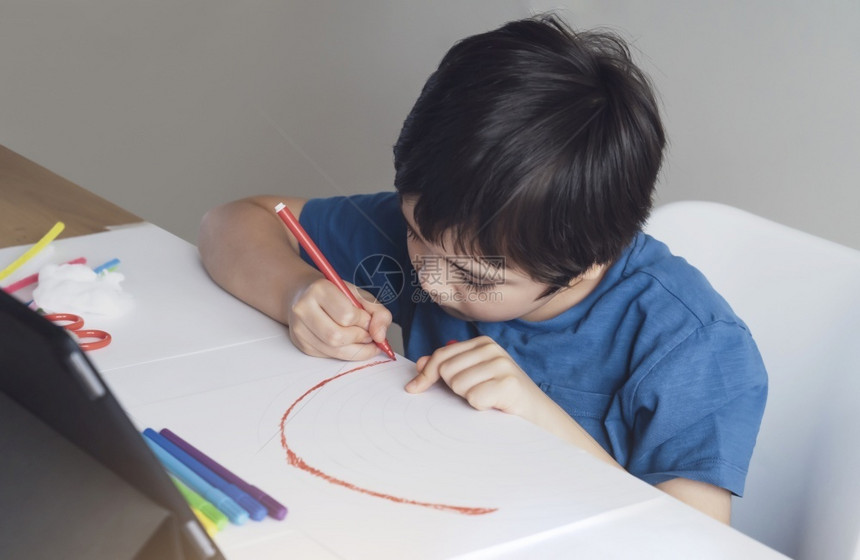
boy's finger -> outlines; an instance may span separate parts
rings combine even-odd
[[[419,374],[406,385],[406,391],[415,393],[424,391],[441,378],[440,368],[443,363],[461,355],[468,354],[475,349],[487,346],[485,336],[461,342],[454,340],[448,341],[445,346],[439,348],[430,356],[421,357],[416,364]],[[482,361],[480,355],[476,355],[460,363],[464,368]],[[486,354],[483,350],[480,354]]]
[[[370,319],[370,313],[361,308],[355,306],[349,298],[345,295],[332,283],[323,279],[313,285],[308,293],[310,303],[315,303],[332,321],[341,326],[359,326],[366,330]]]
[[[392,315],[385,307],[372,313],[367,329],[374,341],[381,342],[387,338],[387,331],[392,322]]]
[[[412,392],[421,392],[425,390],[442,377],[441,372],[441,365],[453,357],[470,349],[470,344],[449,344],[437,349],[432,355],[422,357],[416,365],[419,373],[414,379],[407,384],[407,391]]]
[[[368,333],[363,326],[343,326],[335,321],[324,309],[320,308],[317,312],[308,311],[299,316],[299,323],[314,337],[319,340],[322,345],[329,347],[339,347],[359,343],[359,344],[373,342]],[[315,345],[319,348],[319,344]]]
[[[343,295],[339,294],[337,301],[329,301],[321,306],[326,313],[334,322],[343,327],[356,326],[360,327],[366,330],[371,318],[370,314],[365,310],[357,308]]]
[[[311,356],[344,359],[357,359],[349,357],[355,355],[355,351],[350,351],[349,347],[344,346],[334,347],[326,343],[318,337],[303,323],[296,323],[290,326],[290,337],[296,347],[304,353]]]
[[[432,379],[422,373],[420,373],[405,385],[405,390],[410,393],[421,393],[433,385],[438,378]]]
[[[438,353],[440,358],[435,364],[441,378],[458,394],[462,394],[463,384],[469,384],[468,379],[473,379],[472,384],[476,383],[493,375],[492,361],[495,356],[492,347],[484,345],[473,345],[470,341],[454,347],[446,346],[444,350],[444,357],[441,349],[434,353],[434,359]]]
[[[392,316],[390,312],[384,305],[380,303],[368,292],[359,288],[349,285],[353,287],[358,299],[362,304],[365,310],[369,315],[369,322],[365,327],[371,335],[374,341],[381,342],[386,339],[387,329],[392,322]]]
[[[462,395],[469,405],[478,410],[487,410],[493,408],[503,409],[499,400],[498,387],[498,383],[493,379],[488,379],[472,387]]]
[[[463,351],[462,347],[458,349],[456,345],[447,345],[434,351],[432,355],[421,357],[416,365],[419,373],[414,379],[407,384],[407,391],[415,393],[424,391],[441,378],[440,365],[446,361],[449,357]]]
[[[364,341],[336,346],[330,345],[316,336],[313,332],[306,328],[302,328],[295,334],[300,340],[301,344],[300,348],[304,353],[315,356],[328,357],[348,361],[359,361],[369,359],[378,353],[378,347],[371,341]]]
[[[467,361],[459,361],[455,363],[446,364],[447,372],[441,375],[442,378],[454,393],[464,397],[476,386],[494,378],[495,370],[493,363],[471,358]]]
[[[326,325],[309,325],[309,330],[327,347],[337,348],[357,344],[366,344],[374,342],[365,329],[356,326],[344,327],[334,324]]]
[[[419,393],[424,391],[434,384],[439,379],[438,372],[435,368],[427,368],[426,365],[431,357],[425,356],[420,358],[416,363],[416,367],[418,373],[405,387],[406,391],[412,393]]]
[[[295,347],[307,355],[318,357],[329,357],[326,353],[316,348],[312,342],[314,338],[304,326],[298,323],[289,327],[289,336]]]
[[[418,372],[421,372],[425,366],[430,357],[431,356],[421,356],[416,362],[416,368]]]
[[[369,343],[367,344],[355,344],[342,347],[336,350],[334,357],[347,361],[360,361],[367,360],[379,354],[379,347],[374,343]]]

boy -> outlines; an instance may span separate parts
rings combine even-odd
[[[750,332],[697,271],[640,230],[649,213],[666,140],[652,90],[621,40],[607,33],[575,33],[552,16],[509,23],[499,29],[465,39],[452,48],[429,79],[406,121],[394,150],[397,192],[304,201],[290,198],[286,201],[341,276],[367,286],[381,277],[356,277],[358,271],[377,268],[389,283],[359,311],[315,269],[272,211],[282,197],[255,197],[216,208],[204,217],[199,244],[203,262],[216,283],[289,327],[292,341],[307,354],[351,360],[371,359],[392,320],[402,325],[406,357],[417,361],[417,374],[405,389],[418,394],[440,379],[477,409],[495,408],[523,417],[715,517],[728,523],[731,494],[741,495],[766,398],[766,373]],[[408,279],[397,285],[398,270]]]

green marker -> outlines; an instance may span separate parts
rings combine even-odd
[[[227,517],[211,503],[204,498],[199,494],[171,475],[170,477],[190,506],[198,510],[211,520],[219,530],[223,529],[229,522]]]

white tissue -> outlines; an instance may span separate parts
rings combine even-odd
[[[111,315],[121,314],[131,307],[132,299],[129,294],[124,293],[120,284],[126,278],[121,273],[105,271],[97,275],[87,266],[80,264],[68,264],[56,265],[50,264],[40,269],[38,286],[33,292],[33,298],[37,306],[50,313],[65,313]]]

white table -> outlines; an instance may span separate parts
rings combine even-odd
[[[409,395],[401,388],[412,373],[412,364],[402,358],[349,373],[301,397],[319,383],[357,365],[305,356],[291,346],[285,328],[241,303],[215,286],[203,271],[193,246],[148,223],[108,232],[58,241],[49,259],[59,263],[83,255],[93,264],[120,257],[125,289],[136,301],[131,311],[117,318],[84,317],[92,327],[107,330],[115,337],[110,347],[89,354],[138,427],[170,428],[280,500],[291,510],[285,521],[266,520],[227,528],[215,537],[228,558],[599,558],[779,558],[780,554],[686,506],[633,477],[608,466],[518,418],[495,411],[477,412],[440,385],[421,395]],[[345,487],[288,463],[286,447],[326,475],[361,488],[396,498],[399,502]],[[497,510],[479,515],[430,508],[407,501]],[[0,263],[14,258],[23,248],[0,249]],[[283,422],[285,411],[295,402],[294,412]]]

